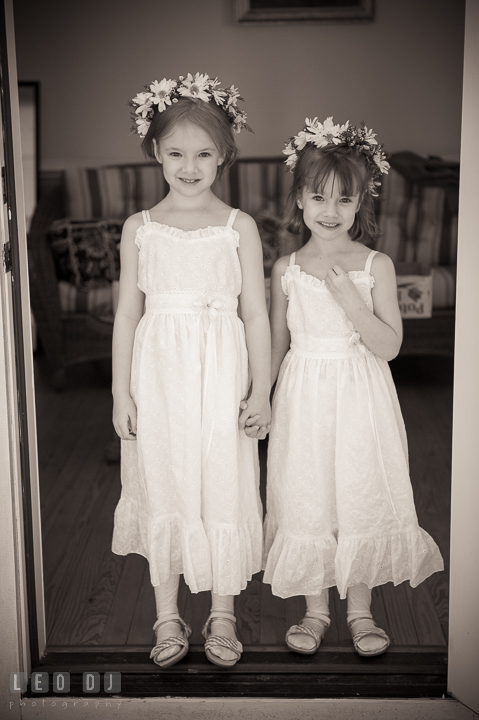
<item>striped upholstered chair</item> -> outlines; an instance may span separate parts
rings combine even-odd
[[[68,282],[60,277],[52,240],[52,233],[58,246],[58,239],[63,233],[66,242],[83,231],[103,238],[106,229],[116,225],[119,234],[122,222],[131,214],[155,204],[166,194],[166,186],[160,166],[145,163],[110,167],[69,169],[61,172],[43,174],[44,191],[36,209],[28,236],[29,265],[31,304],[39,339],[50,368],[52,384],[60,390],[65,384],[65,368],[70,365],[91,360],[100,360],[111,357],[111,342],[116,283],[103,279],[86,282],[84,277]],[[98,299],[101,305],[94,305]]]
[[[404,319],[404,338],[401,355],[453,355],[454,345],[457,245],[459,170],[458,163],[443,161],[439,158],[424,158],[410,152],[401,152],[390,156],[391,171],[383,179],[381,207],[379,222],[382,233],[375,248],[386,253],[394,260],[398,273],[404,263],[419,263],[430,267],[432,272],[432,317],[424,319]]]

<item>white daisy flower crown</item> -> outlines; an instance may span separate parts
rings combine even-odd
[[[141,137],[145,137],[147,133],[155,112],[164,112],[168,106],[184,97],[195,98],[208,102],[214,101],[226,114],[233,128],[234,132],[238,133],[244,128],[249,131],[253,132],[246,122],[246,113],[237,107],[237,100],[243,101],[234,85],[229,88],[221,88],[219,78],[211,78],[206,74],[197,73],[194,77],[190,72],[185,76],[179,76],[178,80],[168,80],[164,78],[161,82],[155,81],[145,87],[145,92],[138,93],[128,104],[134,108],[132,115],[134,122],[131,133],[138,133]]]
[[[358,155],[363,156],[366,162],[370,167],[372,172],[372,177],[368,184],[368,191],[373,197],[378,195],[376,188],[381,185],[381,175],[388,172],[390,166],[383,151],[383,146],[378,144],[375,133],[363,124],[358,128],[349,124],[349,120],[344,125],[333,124],[333,117],[328,117],[322,124],[316,116],[313,120],[306,118],[303,130],[297,135],[289,138],[282,153],[288,156],[285,162],[292,173],[298,161],[300,155],[309,142],[318,148],[322,148],[328,145],[344,145],[356,149]]]

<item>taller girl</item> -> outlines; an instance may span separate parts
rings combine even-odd
[[[442,558],[432,538],[418,526],[408,471],[406,434],[388,362],[397,355],[401,344],[402,332],[393,262],[385,255],[364,246],[378,235],[372,200],[381,175],[389,166],[373,132],[364,128],[334,125],[330,117],[323,124],[314,119],[286,145],[287,163],[294,172],[290,229],[298,231],[302,221],[311,232],[310,240],[297,252],[276,262],[272,274],[272,378],[279,376],[274,402],[268,462],[268,512],[266,526],[267,560],[264,581],[271,584],[273,593],[282,597],[306,595],[307,614],[301,623],[290,628],[285,639],[290,648],[301,653],[315,652],[329,623],[328,588],[337,585],[341,598],[348,597],[348,621],[356,650],[363,655],[375,655],[385,651],[390,643],[385,632],[374,624],[370,610],[371,588],[390,581],[397,584],[409,579],[413,588],[433,572],[443,568]]]
[[[233,601],[261,565],[262,523],[256,438],[264,437],[269,422],[270,354],[269,328],[265,300],[261,242],[252,218],[227,206],[211,190],[216,179],[238,155],[233,134],[246,127],[245,114],[237,108],[238,91],[233,87],[225,89],[207,75],[188,76],[157,82],[133,99],[136,125],[145,153],[160,163],[170,192],[159,204],[126,220],[121,241],[120,295],[113,336],[113,422],[122,442],[122,494],[115,513],[113,551],[119,554],[138,553],[148,558],[158,617],[154,627],[158,641],[150,656],[163,668],[173,664],[187,652],[190,629],[178,614],[177,596],[180,573],[193,593],[212,590],[211,614],[203,630],[208,659],[220,665],[234,665],[243,650],[236,637]],[[247,409],[241,413],[240,404],[250,392]]]

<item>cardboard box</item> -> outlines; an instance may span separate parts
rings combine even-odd
[[[418,263],[395,263],[397,278],[397,286],[399,307],[403,318],[430,318],[432,315],[432,272],[430,267],[426,265]]]

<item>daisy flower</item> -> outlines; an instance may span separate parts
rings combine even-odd
[[[294,144],[297,148],[298,150],[302,150],[309,141],[311,141],[312,136],[311,133],[304,131],[300,131],[298,135],[294,138]]]
[[[145,92],[147,93],[140,93],[131,101],[138,106],[135,111],[135,113],[140,115],[144,118],[148,113],[151,107],[151,101],[152,93]]]
[[[374,154],[374,161],[378,167],[381,172],[381,173],[385,173],[387,174],[390,167],[390,164],[386,161],[385,156],[385,154],[380,151]]]
[[[151,101],[152,103],[157,105],[160,112],[164,111],[166,109],[166,105],[171,105],[171,100],[170,95],[176,85],[175,81],[164,78],[161,82],[155,81],[149,86],[153,94]]]
[[[217,105],[223,105],[224,102],[226,97],[226,92],[222,90],[219,90],[211,89],[211,93]]]
[[[227,105],[229,106],[238,104],[237,103],[237,99],[240,98],[240,94],[238,90],[232,85],[231,87],[226,90],[228,96]]]
[[[298,159],[296,154],[295,153],[291,155],[286,159],[285,163],[291,170],[295,167],[297,160]]]
[[[143,137],[147,134],[149,126],[150,126],[150,122],[143,118],[138,118],[137,120],[136,118],[137,130],[138,134]]]
[[[371,130],[367,130],[367,129],[364,125],[364,141],[371,145],[377,145],[378,143],[376,139],[376,133],[375,133]]]
[[[190,72],[182,82],[182,86],[178,89],[180,94],[186,97],[191,97],[200,99],[208,102],[210,98],[208,93],[209,85],[209,76],[205,74],[196,73],[195,78],[193,77]]]

